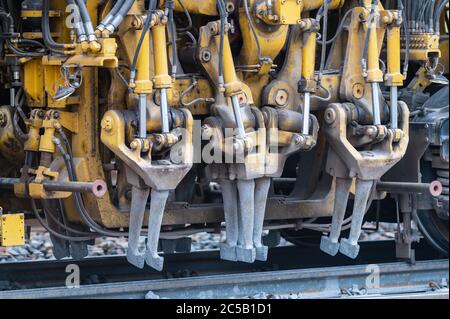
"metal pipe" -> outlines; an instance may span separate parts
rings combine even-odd
[[[244,139],[246,135],[244,126],[242,118],[240,111],[240,107],[238,97],[237,95],[233,95],[231,98],[232,100],[232,104],[235,117],[236,123],[238,130],[238,138],[243,139]]]
[[[101,180],[97,180],[93,182],[71,182],[49,181],[45,181],[42,183],[46,191],[78,192],[91,193],[97,197],[101,197],[105,195],[107,190],[107,186],[105,182]],[[17,184],[21,182],[19,178],[0,178],[0,188],[13,189],[15,184]]]
[[[435,197],[441,195],[443,188],[441,182],[437,181],[434,181],[430,183],[419,183],[397,182],[377,182],[377,190],[396,194],[400,193],[423,194],[429,194]]]

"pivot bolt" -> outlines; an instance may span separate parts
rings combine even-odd
[[[294,141],[295,145],[299,145],[304,143],[304,137],[299,135],[295,135],[293,139],[294,139]]]
[[[278,90],[276,93],[275,97],[275,101],[278,106],[285,106],[288,102],[288,97],[289,97],[288,93],[284,90]]]
[[[101,125],[102,129],[108,132],[110,132],[113,128],[113,122],[111,118],[107,117],[101,121]]]
[[[130,144],[130,148],[134,150],[136,150],[139,146],[139,142],[136,140],[132,141]]]
[[[201,56],[201,60],[204,62],[209,62],[211,59],[211,53],[208,49],[204,49],[203,51],[202,49]]]
[[[3,112],[1,112],[0,115],[0,125],[1,127],[5,127],[7,123],[7,118]]]
[[[325,120],[328,125],[329,123],[329,125],[334,123],[336,119],[336,113],[334,109],[330,108],[326,110],[325,115]]]

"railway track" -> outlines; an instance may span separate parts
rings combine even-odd
[[[148,269],[140,270],[129,266],[123,256],[113,257],[96,257],[77,262],[70,260],[11,263],[0,264],[0,299],[15,298],[143,298],[147,297],[172,298],[215,298],[288,296],[293,294],[300,298],[407,298],[448,298],[448,282],[449,264],[448,260],[440,259],[424,242],[416,248],[417,261],[415,265],[397,261],[392,254],[394,243],[390,241],[364,243],[360,257],[355,261],[342,257],[333,258],[321,253],[313,253],[315,247],[280,247],[271,250],[269,260],[264,263],[248,264],[220,261],[216,251],[200,252],[188,254],[167,255],[165,270],[161,273]],[[80,268],[80,288],[66,288],[65,281],[67,276],[66,267],[75,264]]]

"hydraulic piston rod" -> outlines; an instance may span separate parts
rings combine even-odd
[[[311,102],[311,94],[315,94],[317,83],[315,77],[315,57],[317,40],[317,32],[319,28],[317,21],[312,19],[303,19],[301,25],[304,33],[303,36],[302,61],[302,70],[301,72],[302,78],[299,84],[299,92],[304,94],[303,117],[302,135],[309,135],[310,106]]]

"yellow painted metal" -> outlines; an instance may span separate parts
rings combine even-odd
[[[313,21],[309,19],[309,23],[304,20],[305,24],[310,25],[308,29],[303,32],[302,62],[302,68],[301,75],[302,73],[302,78],[305,82],[302,88],[304,92],[315,92],[316,88],[315,69],[317,33],[317,27],[313,25]]]
[[[21,18],[25,20],[28,18],[38,18],[42,17],[42,11],[40,10],[22,10],[21,13]],[[49,17],[59,17],[61,16],[61,12],[57,10],[49,10]]]
[[[39,150],[41,152],[54,153],[56,148],[54,143],[53,140],[55,133],[57,123],[54,119],[50,118],[45,118],[42,123],[42,129],[43,127],[45,129],[44,133],[41,137],[40,139]]]
[[[286,25],[299,24],[301,20],[301,10],[302,0],[278,0],[274,2],[274,7],[275,11],[279,16],[279,20],[281,24]]]
[[[315,63],[315,55],[317,32],[309,32],[304,34],[304,43],[302,51],[302,75],[305,79],[312,80],[314,79]]]
[[[441,40],[439,47],[441,54],[440,62],[443,66],[444,67],[443,74],[448,74],[449,72],[449,41],[450,40],[446,39],[442,41]]]
[[[150,63],[149,65],[150,57],[150,33],[151,32],[147,31],[144,38],[139,54],[137,62],[137,72],[134,91],[137,94],[148,94],[152,93],[152,86],[153,86],[150,75]],[[142,35],[143,30],[141,30],[135,34],[140,38]]]
[[[166,46],[166,23],[161,21],[151,29],[153,45],[154,53],[154,70],[155,74],[153,79],[154,87],[157,89],[170,88],[172,84],[172,79],[169,74],[168,63],[167,51]]]
[[[24,64],[24,90],[26,95],[27,101],[27,105],[30,107],[42,107],[46,105],[45,93],[44,86],[45,85],[44,78],[44,72],[41,60],[37,59],[32,59]]]
[[[324,2],[324,0],[301,0],[302,6],[302,10],[305,11],[311,11],[320,8]],[[332,10],[338,9],[342,7],[344,5],[345,1],[346,0],[331,0],[329,4],[329,9]]]
[[[67,64],[76,64],[87,67],[97,67],[114,68],[118,67],[118,59],[116,53],[118,47],[115,38],[104,38],[90,43],[96,47],[99,46],[98,49],[92,49],[88,52],[84,52],[86,51],[82,44],[77,45],[76,54],[68,58],[65,62]]]
[[[174,2],[175,6],[175,10],[179,12],[184,12],[181,1],[185,7],[189,12],[193,14],[197,14],[213,16],[218,16],[217,3],[216,1],[194,0],[175,0]],[[164,0],[160,0],[159,6],[164,8]]]
[[[409,56],[410,60],[421,61],[428,61],[432,57],[441,57],[441,53],[439,47],[440,36],[433,34],[426,33],[424,34],[412,34],[410,37]],[[405,41],[402,41],[403,46],[402,49],[402,56],[406,54]]]
[[[61,76],[61,64],[64,62],[60,59],[49,59],[45,57],[43,59],[44,76],[44,80],[46,97],[46,106],[53,108],[65,108],[67,104],[67,98],[56,102],[53,98],[60,86],[64,86],[64,81]]]
[[[343,66],[343,71],[340,83],[339,94],[339,98],[349,101],[357,101],[362,102],[361,107],[370,115],[372,111],[370,106],[372,102],[371,85],[369,78],[365,76],[361,61],[363,57],[365,39],[368,31],[367,24],[367,19],[369,15],[368,9],[361,7],[352,8],[351,19],[346,32],[346,47],[342,48],[338,46],[333,46],[329,56],[334,60],[329,63],[334,66]],[[381,25],[375,32],[371,32],[372,36],[370,40],[371,44],[369,50],[371,62],[368,66],[371,70],[370,80],[374,82],[383,82],[383,75],[379,67],[379,60],[380,52],[385,35],[385,26]],[[343,56],[339,52],[343,49],[345,53]],[[365,27],[361,27],[361,22],[365,22]],[[370,53],[371,47],[377,51]],[[334,59],[344,59],[336,61]]]
[[[379,61],[380,51],[378,43],[378,35],[377,24],[376,19],[373,19],[372,24],[367,27],[372,29],[371,30],[369,38],[368,50],[367,55],[367,81],[371,83],[372,82],[383,82],[383,74],[380,68]]]
[[[403,86],[403,76],[401,73],[401,53],[400,24],[396,24],[388,26],[387,33],[387,74],[385,75],[385,79],[386,85],[391,86]]]
[[[277,25],[292,25],[301,24],[302,13],[318,9],[324,4],[324,0],[276,0],[272,1],[272,4],[269,8],[267,1],[261,0],[256,1],[256,9],[258,18],[268,24]],[[329,3],[329,10],[340,8],[343,5],[344,1],[340,0],[334,0]]]
[[[4,247],[17,246],[21,246],[25,244],[25,229],[24,214],[19,213],[17,214],[0,214],[0,246]]]
[[[413,80],[409,83],[408,88],[409,88],[413,91],[420,92],[422,92],[431,85],[431,80],[428,75],[427,77],[428,72],[426,68],[422,66],[416,73],[416,74]]]
[[[231,47],[229,41],[227,33],[224,38],[225,38],[223,49],[223,73],[224,81],[225,93],[228,97],[242,93],[242,87],[240,82],[237,77],[232,54]],[[220,42],[220,37],[216,35],[215,40]],[[219,43],[216,44],[219,45]]]
[[[278,55],[285,45],[288,34],[289,27],[285,25],[283,26],[271,26],[269,31],[266,27],[262,27],[256,23],[256,19],[253,19],[253,23],[255,27],[255,31],[261,48],[261,55],[266,58],[268,58],[273,61]],[[254,36],[250,29],[248,19],[243,8],[240,9],[239,21],[241,29],[243,44],[240,55],[240,62],[244,65],[254,65],[260,62],[256,53],[257,49],[256,41]],[[249,1],[249,6],[252,7],[252,5],[255,1]]]
[[[45,57],[26,61],[24,65],[24,84],[28,107],[58,109],[60,115],[57,121],[45,119],[32,110],[33,115],[27,123],[28,139],[25,143],[25,150],[55,153],[52,165],[58,178],[67,178],[67,172],[51,140],[59,124],[68,131],[73,148],[75,167],[79,180],[86,181],[97,179],[110,180],[102,165],[111,160],[110,154],[99,141],[99,118],[106,112],[136,109],[136,94],[129,94],[126,86],[117,75],[118,70],[127,80],[129,73],[128,69],[142,31],[134,23],[145,19],[143,1],[137,1],[114,36],[99,39],[100,47],[90,48],[77,44],[74,55],[68,58]],[[259,61],[256,52],[256,41],[248,25],[248,20],[242,8],[235,8],[233,15],[239,15],[240,31],[233,34],[226,32],[223,58],[224,66],[225,94],[228,98],[237,94],[242,104],[262,105],[261,92],[274,78],[268,73],[277,67],[273,63],[284,49],[289,53],[290,47],[287,42],[289,29],[299,28],[309,11],[316,10],[323,4],[324,0],[275,0],[274,13],[279,16],[278,22],[261,19],[254,6],[266,1],[249,0],[249,2],[262,56],[267,62]],[[345,59],[343,75],[324,75],[321,83],[330,93],[331,101],[311,100],[312,111],[320,111],[333,101],[370,101],[370,88],[366,82],[383,82],[379,60],[385,30],[388,30],[388,56],[386,85],[401,85],[400,62],[400,33],[398,28],[382,24],[374,28],[370,40],[367,79],[362,74],[361,65],[362,49],[367,28],[360,14],[367,18],[370,1],[365,0],[365,8],[358,7],[353,10],[351,24],[343,30],[344,37],[333,44],[329,69],[339,69]],[[197,79],[198,84],[182,98],[182,94],[191,84],[191,78],[172,79],[169,74],[166,20],[157,21],[145,38],[138,61],[138,72],[133,93],[148,93],[148,105],[153,107],[158,95],[153,96],[152,84],[157,88],[168,88],[169,105],[179,108],[196,98],[212,98],[216,95],[219,36],[217,31],[220,24],[216,21],[209,25],[210,17],[201,17],[194,14],[217,16],[217,1],[195,0],[182,0],[196,22],[213,26],[215,30],[199,40],[199,49],[209,49],[210,59],[201,62],[208,79]],[[289,109],[299,108],[302,102],[298,99],[297,84],[301,69],[301,77],[315,84],[316,32],[299,32],[297,52],[297,64],[292,63],[281,76],[277,74],[280,81],[294,86],[295,90],[287,90],[282,86],[276,86],[272,95],[274,100],[282,101],[277,106],[282,107],[287,94],[296,103]],[[83,197],[88,212],[98,221],[107,227],[125,227],[128,222],[128,204],[125,199],[120,205],[112,204],[109,193],[102,198],[96,198],[88,194]],[[60,68],[64,63],[79,64],[83,67],[83,83],[73,96],[63,101],[53,101],[52,97],[61,83]],[[69,32],[62,16],[52,21],[52,28],[60,43],[69,41]],[[209,103],[201,102],[187,107],[193,115],[210,116]],[[79,221],[79,214],[71,198],[65,198],[64,203],[70,221]],[[35,183],[31,185],[32,197],[48,199],[49,194],[44,194],[41,184]],[[98,1],[87,0],[88,8],[94,24],[96,24]],[[104,97],[103,79],[111,79],[107,100],[99,106],[98,97]],[[126,134],[126,143],[130,142],[129,136],[133,129],[128,123],[120,125],[118,134]],[[287,146],[291,143],[293,132],[280,133],[281,144]],[[56,178],[48,175],[48,167],[40,167],[36,173],[42,178]],[[345,0],[331,0],[330,9],[341,8]],[[156,116],[148,119],[148,127],[155,128],[154,122],[160,119]],[[180,0],[175,0],[175,11],[183,12]],[[297,72],[294,81],[285,74],[293,70]],[[60,13],[61,5],[55,0],[51,5]],[[114,1],[107,1],[104,12],[111,8]],[[425,53],[427,57],[435,52],[433,47]],[[252,68],[255,72],[242,71],[243,68]],[[98,69],[102,67],[111,68],[106,72]],[[102,131],[108,127],[108,123],[101,123],[104,127]],[[416,55],[422,59],[423,50]],[[118,186],[124,188],[129,184],[124,183]],[[239,2],[225,0],[226,4]],[[184,37],[179,39],[180,43],[185,43]],[[236,56],[237,49],[241,49],[240,55]],[[380,15],[384,14],[379,6]],[[196,52],[197,61],[201,60]]]
[[[42,117],[39,115],[44,112],[37,109],[35,109],[31,111],[31,113],[30,118],[27,124],[28,132],[28,137],[24,144],[24,150],[27,151],[37,152],[39,150],[40,136],[39,132],[42,125]]]

